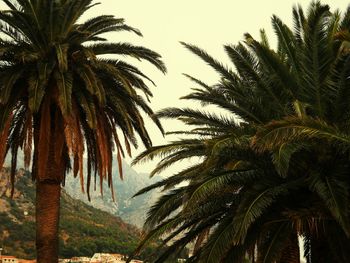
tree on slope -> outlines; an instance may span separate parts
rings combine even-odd
[[[298,234],[305,239],[305,252],[308,262],[345,262],[349,257],[350,240],[349,235],[349,137],[348,124],[350,59],[348,46],[350,23],[350,8],[343,16],[338,12],[331,13],[328,6],[313,1],[306,15],[300,7],[293,8],[294,30],[290,29],[277,17],[273,15],[272,22],[278,41],[277,51],[271,48],[263,31],[261,41],[257,41],[247,34],[244,44],[225,46],[225,50],[235,67],[235,71],[227,68],[196,46],[184,44],[186,48],[210,65],[220,76],[219,82],[214,85],[208,85],[198,79],[190,77],[200,87],[184,98],[197,101],[204,105],[215,105],[227,112],[221,115],[198,110],[171,108],[161,111],[157,116],[181,120],[193,129],[173,133],[190,136],[165,145],[152,147],[136,158],[134,162],[141,162],[159,156],[163,158],[152,173],[157,173],[182,160],[195,157],[200,159],[196,164],[160,182],[141,190],[138,194],[159,187],[166,191],[150,210],[145,227],[148,233],[140,246],[156,237],[165,237],[164,244],[173,239],[170,246],[159,258],[157,262],[161,262],[171,254],[178,252],[189,243],[195,242],[194,253],[189,262],[242,262],[244,257],[248,255],[252,262],[299,262]]]
[[[80,17],[95,5],[92,0],[60,0],[56,1],[36,0],[3,0],[9,9],[0,12],[0,28],[1,32],[0,47],[0,109],[1,127],[0,160],[2,164],[6,155],[11,154],[12,158],[11,179],[13,184],[17,161],[17,153],[20,148],[24,151],[25,167],[31,166],[33,178],[36,182],[36,219],[37,233],[36,242],[38,263],[58,262],[58,227],[61,186],[64,182],[67,171],[72,169],[75,176],[80,176],[82,191],[85,185],[83,173],[87,173],[86,189],[88,196],[92,178],[98,175],[102,191],[102,180],[107,180],[112,187],[112,155],[115,150],[119,165],[119,173],[122,177],[121,160],[125,153],[131,154],[131,145],[137,147],[137,135],[145,146],[150,148],[151,140],[143,122],[142,112],[150,116],[157,126],[162,129],[144,97],[148,98],[152,95],[147,82],[153,82],[136,67],[124,61],[121,56],[131,57],[150,62],[162,72],[167,71],[158,54],[146,48],[126,43],[109,43],[102,34],[121,31],[129,31],[141,35],[138,30],[125,24],[123,19],[107,15],[101,15],[80,23]],[[83,171],[83,155],[87,156],[87,171]],[[121,55],[117,58],[107,59],[101,55]]]

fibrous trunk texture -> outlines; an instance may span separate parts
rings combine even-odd
[[[292,234],[286,243],[286,245],[284,249],[282,251],[281,257],[279,261],[279,263],[300,263],[300,257],[299,244],[298,237],[296,233]]]
[[[35,144],[33,163],[33,171],[36,182],[36,241],[37,263],[58,263],[59,225],[60,207],[61,185],[64,179],[66,163],[66,149],[64,146],[64,134],[63,121],[62,117],[57,109],[50,107],[50,102],[49,100],[44,103],[40,118],[34,122],[35,127],[34,132],[34,146]]]
[[[58,263],[58,231],[59,221],[60,201],[61,187],[59,183],[46,181],[42,182],[37,181],[36,190],[36,237],[37,259],[38,263]]]

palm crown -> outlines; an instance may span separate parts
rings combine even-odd
[[[124,24],[125,20],[105,15],[92,18],[83,23],[79,23],[78,18],[94,5],[90,0],[78,1],[13,1],[5,0],[10,10],[0,12],[1,30],[4,36],[0,42],[1,65],[1,78],[2,86],[0,91],[3,138],[10,137],[7,144],[1,144],[1,160],[9,149],[14,157],[19,147],[24,148],[26,164],[29,165],[33,136],[34,138],[34,163],[38,168],[34,175],[40,178],[45,177],[44,173],[51,139],[55,141],[57,149],[67,149],[74,161],[74,173],[83,173],[82,167],[84,148],[86,148],[88,160],[88,183],[89,185],[91,168],[95,169],[104,178],[109,177],[113,150],[110,146],[115,145],[119,156],[124,154],[120,136],[125,138],[126,148],[130,155],[130,144],[137,146],[135,135],[137,132],[147,148],[152,143],[144,126],[141,111],[151,116],[157,125],[161,127],[147,103],[139,94],[138,90],[148,96],[153,95],[144,81],[150,79],[135,67],[121,59],[104,59],[99,55],[112,54],[134,57],[148,61],[165,73],[165,67],[158,54],[146,48],[124,43],[109,43],[101,34],[118,31],[131,31],[141,36],[138,30]],[[68,154],[64,154],[64,167],[69,168]],[[62,154],[56,152],[56,157]]]
[[[11,153],[12,159],[11,179],[13,184],[16,169],[18,149],[23,149],[26,168],[32,163],[32,175],[36,182],[36,198],[37,248],[38,262],[58,262],[58,224],[61,186],[69,169],[73,170],[74,176],[80,176],[81,185],[84,192],[84,184],[83,158],[87,157],[87,185],[88,198],[92,175],[96,180],[99,175],[102,194],[102,180],[106,180],[112,188],[112,158],[115,150],[119,166],[119,175],[123,177],[121,159],[126,152],[131,156],[131,146],[137,147],[138,136],[146,147],[151,147],[151,140],[144,124],[143,115],[147,114],[162,131],[161,125],[154,115],[147,101],[152,95],[148,84],[153,82],[137,68],[122,58],[129,57],[148,61],[165,74],[166,69],[158,54],[150,49],[126,43],[111,43],[104,37],[105,33],[128,31],[141,35],[138,30],[125,24],[123,19],[105,15],[99,16],[80,22],[81,16],[95,5],[92,0],[3,0],[9,10],[0,11],[0,28],[1,32],[0,47],[0,131],[0,163],[2,164],[7,153]],[[102,56],[110,54],[115,55],[119,58],[106,59]]]
[[[155,205],[151,208],[145,225],[148,233],[140,247],[147,241],[159,236],[165,236],[164,245],[170,240],[176,239],[156,262],[162,262],[171,254],[181,250],[189,243],[195,241],[194,253],[189,262],[242,262],[247,255],[255,262],[299,262],[298,234],[305,239],[305,254],[309,262],[345,262],[349,255],[344,247],[349,245],[349,184],[346,178],[348,174],[348,129],[349,95],[348,38],[350,9],[342,16],[338,11],[331,13],[328,6],[313,1],[306,15],[300,7],[293,8],[294,30],[290,29],[275,15],[272,19],[272,24],[278,39],[277,51],[271,48],[263,30],[259,42],[247,33],[243,44],[225,46],[225,50],[235,67],[235,71],[229,69],[198,47],[184,43],[184,46],[207,63],[220,74],[221,80],[215,85],[209,85],[196,78],[188,77],[200,86],[184,98],[198,101],[205,105],[210,104],[226,110],[227,114],[222,116],[197,110],[172,108],[161,111],[158,116],[168,118],[179,118],[194,129],[177,133],[189,135],[191,139],[181,139],[165,145],[153,147],[136,158],[135,163],[161,156],[162,160],[153,171],[158,173],[177,162],[187,158],[200,157],[200,161],[195,165],[140,191],[139,194],[161,186],[165,192]],[[183,182],[188,183],[184,186],[174,187]],[[327,233],[337,232],[336,236]]]

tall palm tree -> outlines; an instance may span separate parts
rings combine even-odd
[[[127,43],[109,43],[103,34],[112,32],[129,31],[141,35],[138,30],[125,24],[123,19],[107,15],[101,15],[80,23],[80,17],[95,5],[92,0],[3,0],[9,9],[0,12],[0,28],[1,32],[0,47],[0,103],[1,133],[0,158],[1,166],[6,155],[10,153],[12,157],[11,179],[13,184],[17,161],[17,153],[20,148],[24,151],[25,166],[32,164],[32,175],[36,183],[36,217],[37,235],[36,242],[38,262],[58,262],[58,228],[61,186],[64,182],[67,171],[72,168],[74,175],[80,177],[82,190],[84,191],[83,158],[87,156],[87,178],[86,187],[88,196],[92,178],[98,175],[102,193],[102,180],[106,180],[112,188],[112,162],[114,150],[119,163],[119,173],[122,178],[121,161],[125,151],[131,155],[131,145],[138,147],[136,136],[139,136],[145,146],[150,147],[151,141],[144,124],[142,112],[148,115],[162,131],[161,126],[142,94],[148,99],[152,94],[146,81],[152,81],[137,68],[123,60],[122,56],[131,57],[150,62],[164,73],[166,69],[158,54],[149,49]],[[108,59],[102,56],[107,54],[119,55],[118,58]]]
[[[294,30],[290,29],[277,17],[273,15],[272,22],[278,41],[277,51],[271,48],[263,31],[259,42],[247,33],[243,44],[225,46],[225,50],[235,67],[235,71],[227,68],[198,47],[184,43],[186,48],[203,60],[221,75],[216,85],[208,85],[195,78],[189,78],[200,86],[185,98],[216,106],[227,111],[222,116],[198,110],[172,108],[161,111],[157,116],[178,119],[195,128],[174,133],[188,135],[191,139],[181,139],[165,145],[153,147],[136,158],[135,163],[159,156],[163,158],[152,174],[160,172],[177,162],[188,158],[199,157],[199,161],[193,166],[160,182],[141,190],[138,194],[161,186],[165,192],[149,212],[145,227],[148,233],[140,246],[155,237],[165,237],[164,245],[170,240],[174,241],[156,262],[162,262],[169,254],[176,253],[189,243],[195,242],[194,253],[189,262],[242,262],[244,257],[250,258],[252,262],[299,262],[298,234],[305,239],[305,255],[309,262],[345,262],[349,256],[350,241],[349,236],[349,161],[348,103],[350,94],[348,90],[350,70],[349,65],[348,38],[350,26],[350,7],[343,16],[338,11],[331,13],[328,6],[315,1],[311,4],[306,16],[299,6],[293,8]]]

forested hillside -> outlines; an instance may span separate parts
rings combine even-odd
[[[108,213],[92,207],[78,200],[72,198],[64,191],[62,195],[61,206],[60,247],[60,257],[83,256],[90,256],[96,252],[130,253],[136,246],[139,241],[141,233],[136,227],[126,223],[119,218]],[[18,172],[17,180],[13,199],[10,198],[10,190],[7,178],[9,173],[9,169],[4,169],[0,174],[0,244],[4,249],[4,254],[11,254],[25,258],[32,258],[36,255],[34,253],[35,237],[35,209],[34,205],[35,195],[35,189],[29,174],[22,170]],[[141,256],[141,258],[151,253],[151,249],[147,249]]]

